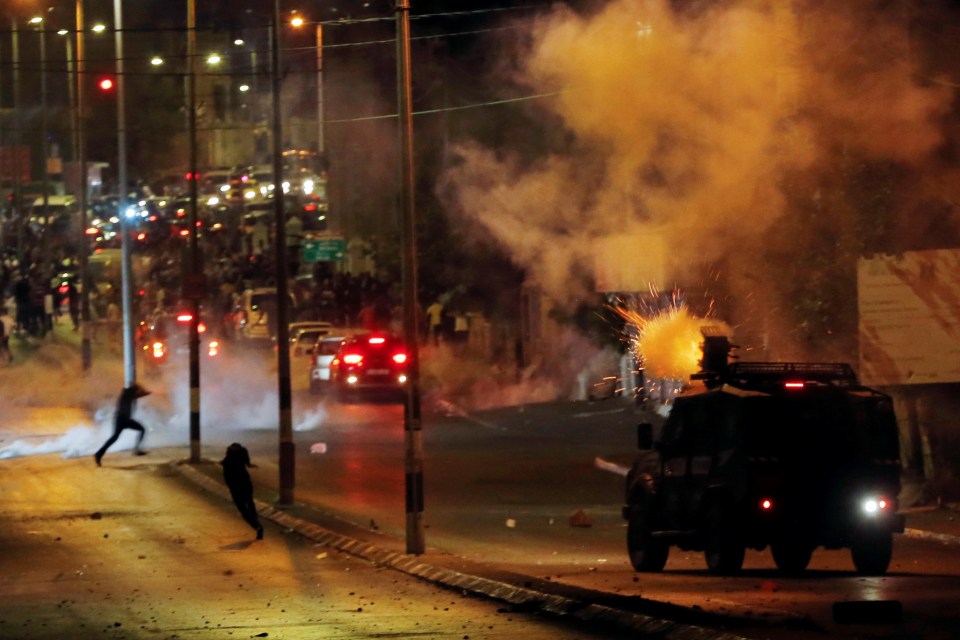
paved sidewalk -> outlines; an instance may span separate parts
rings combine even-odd
[[[152,451],[147,457],[133,457],[127,452],[111,452],[110,464],[98,469],[89,457],[63,460],[55,456],[32,456],[0,460],[0,640],[86,640],[90,638],[192,640],[265,637],[270,639],[408,637],[504,640],[516,638],[590,640],[614,637],[609,629],[566,624],[404,576],[379,565],[349,555],[296,534],[301,526],[264,507],[263,511],[282,526],[267,523],[265,539],[259,542],[229,502],[217,499],[185,481],[174,469],[190,468],[173,462],[183,451]]]

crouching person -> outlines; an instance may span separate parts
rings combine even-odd
[[[225,456],[221,462],[224,480],[230,491],[232,499],[244,520],[256,531],[256,538],[259,540],[263,538],[263,528],[259,521],[253,495],[253,487],[251,478],[247,468],[257,466],[251,463],[248,450],[239,443],[233,443],[227,448]]]

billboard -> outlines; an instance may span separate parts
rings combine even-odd
[[[960,382],[960,249],[911,252],[862,258],[858,263],[858,280],[860,375],[863,384],[878,386]]]

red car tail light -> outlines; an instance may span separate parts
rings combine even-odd
[[[342,357],[342,361],[346,364],[358,364],[362,362],[363,358],[361,354],[352,353],[350,354],[346,354]]]
[[[406,363],[407,359],[407,355],[404,353],[398,353],[392,356],[392,360],[397,364],[402,364]]]
[[[387,341],[384,337],[378,336],[370,337],[368,341],[370,345],[378,345],[383,344]]]

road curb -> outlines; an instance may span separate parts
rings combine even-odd
[[[741,636],[704,627],[695,626],[593,603],[566,596],[551,594],[484,577],[472,575],[424,562],[416,556],[382,549],[373,544],[338,533],[278,509],[257,499],[256,505],[261,516],[316,543],[395,570],[440,586],[511,604],[526,612],[537,613],[594,624],[601,624],[635,632],[641,637],[649,637],[661,640],[749,640]],[[172,461],[169,466],[187,480],[228,501],[232,499],[226,486],[184,462]]]

